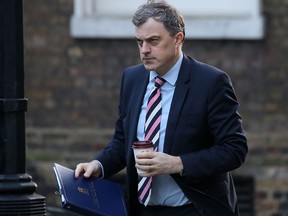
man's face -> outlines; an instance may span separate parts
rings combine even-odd
[[[152,17],[145,22],[145,23],[138,27],[135,27],[135,37],[137,41],[141,59],[146,69],[150,71],[152,70],[157,72],[158,74],[162,75],[166,74],[171,67],[176,63],[180,55],[181,47],[181,43],[184,36],[181,32],[176,34],[175,36],[171,36],[164,26],[163,23],[155,21]]]

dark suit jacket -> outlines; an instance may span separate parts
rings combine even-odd
[[[247,143],[240,116],[237,111],[238,103],[231,82],[227,74],[218,69],[190,58],[184,55],[171,106],[166,132],[164,152],[171,155],[180,156],[184,166],[184,175],[175,174],[171,175],[189,199],[203,215],[217,215],[221,216],[238,215],[237,199],[233,182],[230,172],[240,166],[244,162],[247,152]],[[119,107],[119,117],[115,125],[115,133],[110,142],[97,158],[103,165],[105,173],[105,178],[111,176],[125,167],[127,172],[126,178],[128,206],[131,216],[136,215],[137,207],[137,175],[135,167],[135,162],[131,146],[136,139],[137,124],[143,99],[148,81],[149,73],[142,64],[127,68],[124,72],[121,87]]]

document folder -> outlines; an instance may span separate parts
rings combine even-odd
[[[62,208],[70,210],[84,215],[91,216],[127,216],[126,206],[124,197],[120,186],[118,183],[107,180],[94,177],[88,178],[81,176],[76,179],[74,176],[74,172],[73,170],[55,163],[53,169],[55,173],[59,189],[60,195],[61,193]]]

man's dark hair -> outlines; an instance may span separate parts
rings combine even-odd
[[[178,11],[178,10],[173,7],[162,0],[148,0],[148,2],[140,6],[133,16],[132,21],[135,26],[138,27],[145,23],[149,18],[153,18],[155,21],[162,22],[167,30],[170,34],[172,36],[176,35],[178,32],[182,32],[185,37],[185,27],[184,20],[182,16]]]

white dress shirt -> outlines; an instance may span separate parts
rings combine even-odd
[[[189,201],[184,194],[172,177],[169,175],[158,175],[153,177],[152,188],[152,192],[150,200],[149,205],[180,206],[188,203]],[[181,56],[173,67],[162,77],[167,81],[161,86],[162,102],[162,110],[160,128],[160,133],[159,146],[158,151],[163,152],[164,147],[165,143],[164,142],[166,131],[166,127],[175,87],[181,65],[183,58],[183,52]],[[146,109],[149,96],[154,88],[155,78],[158,74],[154,71],[150,71],[149,82],[147,86],[138,122],[137,133],[137,140],[144,140],[144,128],[146,113]]]

